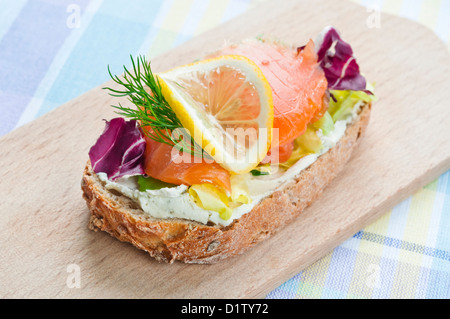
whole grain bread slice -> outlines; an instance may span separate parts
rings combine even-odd
[[[338,175],[349,159],[353,150],[368,125],[371,108],[371,104],[364,104],[354,122],[349,124],[344,135],[334,147],[320,157],[311,165],[285,186],[264,199],[249,212],[227,226],[205,224],[182,219],[157,219],[144,212],[133,200],[114,191],[107,190],[92,169],[89,161],[87,162],[82,179],[81,187],[90,213],[89,228],[96,231],[101,230],[122,241],[131,243],[138,248],[147,252],[159,261],[171,263],[177,260],[188,263],[212,263],[241,253],[280,230],[306,209],[322,192],[327,185]]]

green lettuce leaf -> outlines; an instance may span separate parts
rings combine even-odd
[[[177,185],[172,184],[164,182],[160,180],[153,178],[149,176],[148,177],[141,175],[138,178],[139,191],[143,192],[147,190],[155,190],[168,187],[176,187]]]

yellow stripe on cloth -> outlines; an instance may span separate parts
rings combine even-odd
[[[422,4],[419,17],[419,22],[420,22],[434,31],[438,17],[440,8],[441,8],[441,0],[425,0],[427,1],[422,1]]]
[[[381,10],[384,12],[389,13],[394,15],[398,15],[400,13],[404,0],[390,0],[388,1],[384,1]]]
[[[191,8],[195,0],[184,0],[182,1],[173,1],[173,2],[165,18],[159,27],[160,29],[155,38],[152,42],[148,51],[151,58],[155,57],[169,49],[173,46],[187,18]]]
[[[405,230],[402,238],[404,241],[411,242],[422,245],[427,245],[428,231],[434,204],[436,198],[437,180],[436,180],[417,192],[412,196]]]
[[[230,1],[228,0],[210,0],[207,8],[203,17],[193,35],[198,35],[210,29],[215,26],[220,24],[228,6]]]
[[[301,276],[301,280],[298,287],[297,294],[297,298],[307,297],[310,298],[321,298],[323,290],[325,286],[329,268],[332,257],[332,253],[330,253],[325,256],[303,271]]]

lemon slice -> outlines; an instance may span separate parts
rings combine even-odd
[[[272,140],[273,116],[273,104],[272,93],[269,83],[257,65],[252,61],[242,56],[234,55],[227,55],[198,62],[176,68],[156,75],[161,85],[162,93],[182,124],[186,128],[197,143],[219,164],[230,172],[238,174],[248,172],[258,165],[261,160],[266,156]]]

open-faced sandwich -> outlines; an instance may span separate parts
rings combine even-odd
[[[342,40],[335,28],[327,27],[316,39],[301,46],[293,46],[259,37],[229,44],[195,62],[160,73],[152,73],[150,63],[142,56],[132,60],[132,69],[126,69],[122,77],[111,75],[115,83],[114,88],[107,88],[111,95],[128,98],[129,105],[115,104],[119,117],[107,121],[104,131],[90,150],[82,181],[83,196],[90,211],[90,229],[104,231],[147,252],[159,261],[172,262],[176,260],[191,263],[211,263],[239,254],[279,230],[297,216],[316,199],[326,186],[342,169],[368,124],[371,104],[375,97],[372,88],[361,74],[350,45]]]

